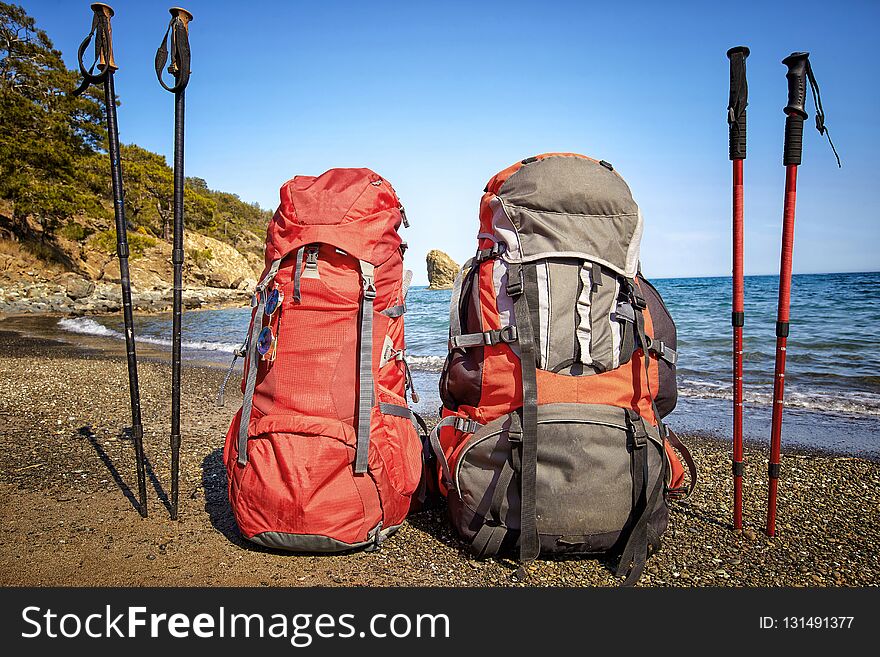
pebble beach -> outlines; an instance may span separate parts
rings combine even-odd
[[[29,320],[0,321],[0,444],[5,457],[0,464],[0,586],[615,586],[612,561],[600,559],[538,560],[523,583],[512,578],[517,564],[509,559],[474,560],[448,525],[442,507],[416,513],[377,552],[327,556],[295,555],[258,548],[240,538],[226,499],[226,479],[221,456],[224,434],[241,400],[233,385],[224,408],[215,408],[214,399],[224,372],[217,367],[185,365],[183,377],[180,521],[169,521],[167,503],[169,472],[168,428],[170,371],[166,352],[143,350],[139,354],[148,474],[149,518],[141,519],[133,504],[136,479],[132,444],[120,432],[129,419],[125,355],[101,343],[67,342],[21,333]],[[764,535],[767,451],[757,445],[746,446],[745,530],[735,533],[731,526],[730,444],[711,435],[684,434],[698,464],[701,480],[692,498],[674,505],[661,550],[651,557],[639,586],[659,587],[877,586],[880,582],[880,463],[870,459],[784,449],[780,486],[778,535],[771,539]]]

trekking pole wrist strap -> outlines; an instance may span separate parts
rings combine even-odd
[[[109,75],[118,68],[115,64],[112,45],[112,30],[109,19],[113,16],[113,10],[109,7],[96,2],[92,7],[94,14],[90,32],[80,45],[77,54],[78,65],[83,78],[79,87],[72,92],[72,96],[79,96],[91,85],[101,82]],[[95,60],[89,68],[85,66],[83,57],[93,37],[95,38]],[[96,65],[99,69],[99,74],[93,74]]]
[[[155,62],[155,67],[157,78],[161,86],[170,92],[176,93],[185,89],[188,83],[190,75],[191,54],[188,36],[188,24],[194,18],[188,11],[178,8],[169,9],[172,16],[165,34],[156,53]],[[175,85],[169,86],[165,83],[162,77],[163,68],[168,60],[169,52],[168,41],[170,36],[171,61],[168,70],[175,78]]]

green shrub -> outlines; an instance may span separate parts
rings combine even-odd
[[[210,248],[200,249],[195,248],[187,250],[187,254],[190,260],[195,266],[200,268],[206,266],[213,258],[213,254]]]
[[[138,232],[128,232],[127,239],[130,253],[130,257],[135,258],[143,255],[146,250],[157,245],[156,239]],[[116,254],[117,236],[115,228],[95,234],[92,238],[92,244],[99,250],[109,254]]]
[[[86,240],[91,235],[95,232],[93,228],[83,225],[71,220],[66,223],[58,232],[64,238],[73,241],[81,242]]]

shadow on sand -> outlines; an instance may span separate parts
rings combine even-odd
[[[121,475],[113,461],[99,442],[92,426],[83,426],[76,431],[81,437],[86,438],[95,451],[102,464],[106,467],[114,482],[135,510],[140,512],[141,508],[140,504],[131,488]],[[154,490],[157,497],[170,513],[170,503],[167,495],[158,479],[148,458],[145,455],[145,473]],[[128,431],[123,430],[119,436],[120,440],[130,443],[131,439]]]

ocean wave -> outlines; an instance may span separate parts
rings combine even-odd
[[[437,356],[407,355],[406,360],[408,364],[412,369],[416,370],[437,372],[441,371],[445,361],[445,357]]]
[[[786,407],[826,413],[832,413],[880,416],[880,398],[874,393],[851,391],[844,392],[814,391],[807,392],[789,389],[785,391],[784,402]],[[686,379],[679,386],[679,395],[689,398],[702,399],[718,399],[732,401],[732,387],[728,384],[720,384],[716,382],[698,381]],[[770,406],[773,402],[772,391],[757,391],[746,388],[743,392],[744,403]]]
[[[111,329],[88,317],[77,317],[73,318],[64,318],[58,321],[59,328],[74,333],[124,340],[125,336],[121,332]],[[181,345],[183,349],[202,351],[214,351],[226,353],[232,353],[239,348],[240,344],[208,341],[182,341]],[[152,344],[170,348],[173,344],[170,339],[144,335],[136,335],[136,342]]]
[[[63,329],[70,332],[106,337],[111,337],[119,339],[124,339],[124,334],[106,327],[94,320],[87,317],[76,317],[74,318],[66,318],[59,320],[58,326]]]

